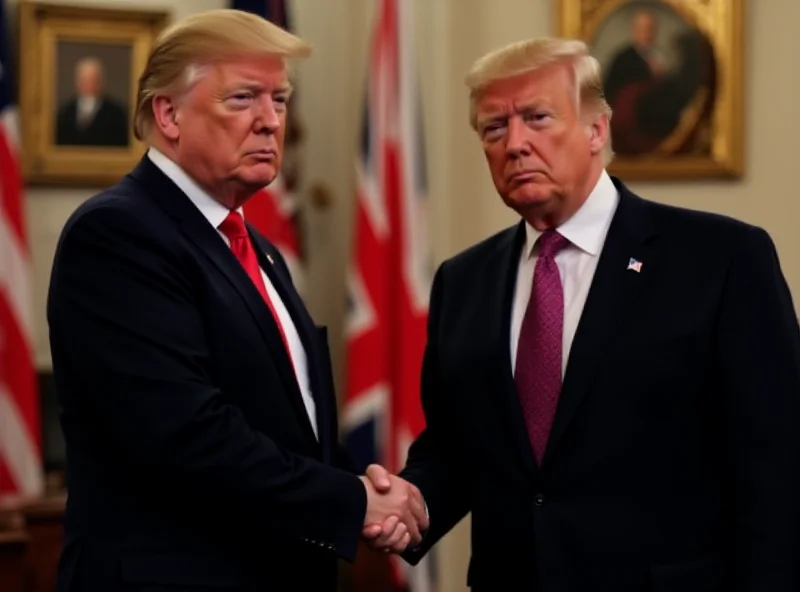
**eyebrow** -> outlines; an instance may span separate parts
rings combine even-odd
[[[478,119],[478,124],[480,128],[488,123],[501,122],[507,120],[511,114],[506,110],[494,110],[496,111],[491,111],[482,119]],[[541,108],[545,105],[544,101],[539,100],[535,100],[518,106],[513,112],[515,114],[528,113]]]
[[[227,87],[225,91],[227,93],[234,92],[238,90],[245,89],[252,91],[263,91],[267,87],[261,83],[252,81],[242,82],[243,83],[232,84]],[[276,93],[280,94],[285,93],[290,95],[293,91],[293,86],[288,82],[276,87],[272,90],[272,94]]]

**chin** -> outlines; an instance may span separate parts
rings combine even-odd
[[[241,176],[242,181],[251,186],[263,187],[272,183],[277,177],[277,170],[272,166],[257,165],[243,172]]]
[[[509,206],[514,208],[523,207],[529,207],[550,202],[556,196],[552,187],[536,187],[526,186],[508,194],[505,201]]]

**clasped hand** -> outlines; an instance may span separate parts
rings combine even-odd
[[[372,548],[388,552],[401,553],[410,545],[416,545],[422,540],[422,536],[428,527],[428,519],[424,501],[418,488],[403,479],[391,474],[381,466],[373,464],[368,467],[365,476],[360,477],[367,491],[367,510],[362,535]]]

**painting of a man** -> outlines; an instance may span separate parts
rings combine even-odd
[[[606,98],[614,113],[611,124],[613,146],[616,153],[628,156],[643,155],[657,150],[676,130],[687,107],[694,102],[701,89],[707,89],[706,108],[713,95],[713,60],[708,43],[702,34],[667,4],[641,1],[628,3],[610,15],[604,24],[599,27],[594,44],[606,74],[604,88]],[[691,133],[676,148],[689,151],[691,142],[696,135]],[[620,45],[619,39],[626,39]]]
[[[64,146],[114,146],[125,147],[129,144],[128,117],[126,107],[105,92],[103,63],[95,57],[84,57],[76,63],[74,75],[75,93],[58,109],[56,128],[56,144]]]
[[[604,89],[608,100],[616,99],[620,92],[634,84],[651,83],[657,80],[664,70],[663,59],[654,43],[658,24],[654,14],[650,11],[642,10],[633,16],[631,24],[631,37],[632,43],[618,53],[611,63],[605,82]]]

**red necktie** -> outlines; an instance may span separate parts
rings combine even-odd
[[[255,250],[250,240],[242,215],[235,211],[231,211],[226,218],[219,226],[219,230],[229,239],[232,252],[242,265],[264,300],[272,314],[281,335],[282,340],[288,356],[292,361],[291,351],[279,317],[266,289],[263,279]]]
[[[564,301],[561,279],[554,256],[570,242],[556,231],[547,231],[538,238],[539,254],[535,267],[532,291],[522,324],[518,344],[514,379],[517,389],[529,438],[538,464],[542,461],[560,394],[562,379],[562,350]]]

